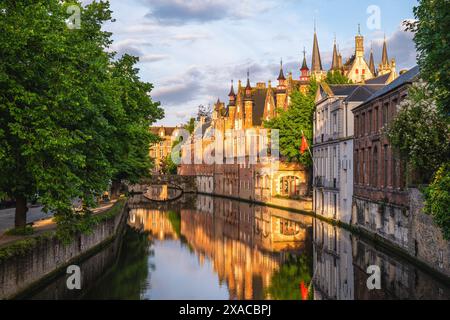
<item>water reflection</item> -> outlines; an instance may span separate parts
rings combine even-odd
[[[171,293],[170,298],[178,298],[184,287],[190,294],[189,298],[196,294],[194,286],[200,285],[190,278],[196,275],[185,271],[185,261],[180,261],[186,250],[196,257],[197,265],[193,267],[203,269],[199,280],[203,290],[208,290],[203,298],[253,299],[300,297],[299,285],[302,280],[307,287],[311,278],[311,269],[308,258],[311,250],[311,232],[312,218],[272,209],[223,199],[217,199],[199,195],[195,208],[181,208],[178,212],[173,210],[168,211],[145,208],[135,208],[130,211],[129,223],[134,229],[148,232],[155,243],[156,258],[160,249],[163,255],[168,250],[167,245],[161,244],[177,240],[180,244],[177,254],[170,263],[178,266],[171,277],[180,277],[176,290],[178,295]],[[167,262],[159,260],[151,277],[161,290],[170,292],[170,283],[157,278],[163,276],[169,277],[166,272],[157,271]],[[154,284],[151,290],[143,296],[157,298],[167,298],[167,295],[161,296]],[[212,284],[204,285],[202,279],[214,277]],[[293,282],[291,277],[295,277],[297,284]]]
[[[131,299],[321,299],[450,299],[450,290],[448,285],[409,263],[340,228],[310,217],[281,210],[226,199],[189,195],[170,203],[149,202],[141,196],[134,197],[129,203],[130,209],[127,229],[120,246],[115,244],[82,263],[83,276],[87,285],[77,298],[73,292],[66,294],[65,286],[66,274],[60,277],[35,294],[33,298]],[[368,290],[366,283],[368,277],[366,270],[369,265],[378,265],[381,270],[381,290]]]

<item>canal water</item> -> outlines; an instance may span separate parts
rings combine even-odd
[[[66,286],[67,274],[62,274],[44,287],[34,292],[28,299],[176,299],[287,299],[291,300],[322,299],[356,300],[375,299],[450,299],[450,288],[445,283],[408,262],[343,229],[326,223],[307,215],[215,197],[188,195],[170,204],[153,203],[138,195],[131,199],[127,224],[123,233],[116,241],[80,264],[82,275],[82,289],[69,291]],[[381,289],[370,290],[367,285],[369,265],[379,267]]]

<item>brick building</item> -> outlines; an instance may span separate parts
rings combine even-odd
[[[419,75],[419,67],[414,67],[387,86],[375,93],[365,102],[353,110],[355,131],[354,144],[354,194],[353,199],[352,222],[382,236],[407,249],[411,247],[411,219],[409,213],[409,197],[404,174],[405,167],[397,153],[391,146],[383,130],[395,116],[398,104],[406,97],[411,84]]]

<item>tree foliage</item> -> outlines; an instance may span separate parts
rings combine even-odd
[[[437,98],[439,109],[448,116],[450,115],[450,91],[449,87],[450,79],[450,23],[449,4],[448,0],[420,0],[418,5],[414,9],[415,20],[404,21],[408,29],[414,32],[414,39],[418,53],[418,62],[423,79],[429,83]]]
[[[353,82],[347,77],[345,75],[338,71],[329,71],[325,80],[326,83],[329,84],[349,84]]]
[[[55,210],[59,223],[75,219],[72,209],[72,199],[82,198],[86,205],[93,204],[93,199],[108,187],[111,180],[135,180],[148,171],[150,161],[147,147],[152,138],[147,127],[162,116],[161,108],[149,96],[152,86],[141,81],[135,68],[136,58],[127,55],[115,62],[115,54],[107,50],[112,43],[111,34],[102,30],[102,24],[112,20],[108,2],[96,1],[84,7],[77,1],[40,0],[28,1],[0,1],[0,54],[1,58],[0,77],[0,194],[16,200],[16,226],[23,226],[26,221],[27,201],[36,195],[45,210]],[[81,29],[69,29],[66,23],[68,6],[74,4],[81,9]]]
[[[428,181],[441,165],[443,163],[450,158],[450,127],[444,116],[438,111],[435,99],[428,86],[422,81],[418,81],[411,86],[407,98],[400,103],[398,107],[398,113],[387,129],[387,134],[391,143],[399,152],[401,157],[410,165],[424,175]]]
[[[448,161],[440,167],[435,174],[432,182],[425,190],[425,211],[433,217],[436,224],[441,227],[445,239],[450,240],[450,210],[449,212],[450,204],[450,162]]]
[[[312,140],[313,126],[313,117],[315,104],[314,100],[317,89],[317,83],[312,79],[307,94],[304,94],[296,89],[291,95],[291,104],[287,110],[277,110],[278,114],[275,118],[264,122],[264,127],[279,130],[279,142],[280,154],[285,157],[290,161],[296,161],[308,166],[312,164],[311,154],[307,153],[301,155],[300,150],[302,131],[310,145]]]

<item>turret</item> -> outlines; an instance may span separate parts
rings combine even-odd
[[[231,106],[235,106],[236,100],[236,95],[234,91],[233,79],[232,81],[231,79],[231,87],[230,92],[228,96],[229,96],[229,105]]]
[[[281,59],[280,64],[280,70],[278,78],[277,77],[278,83],[278,88],[279,90],[283,90],[287,87],[285,87],[286,83],[286,79],[284,75],[283,66],[283,62]]]

